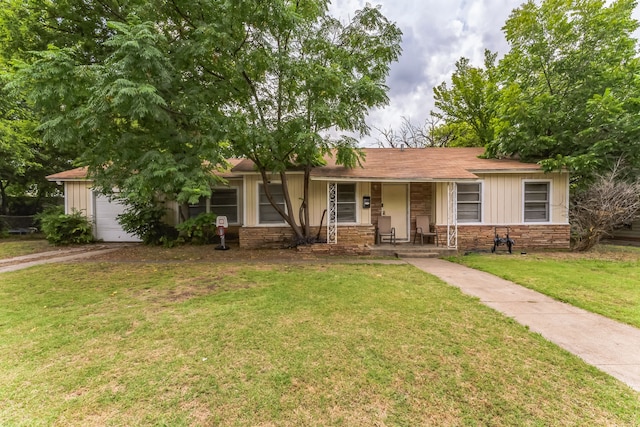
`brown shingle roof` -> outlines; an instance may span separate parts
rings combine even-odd
[[[326,157],[327,163],[324,167],[313,168],[312,177],[316,179],[390,180],[413,181],[439,181],[477,179],[476,173],[505,172],[533,172],[540,171],[539,165],[510,159],[484,159],[478,157],[484,153],[484,148],[439,148],[405,149],[375,148],[363,149],[366,155],[362,168],[358,167],[350,169],[335,164],[335,158]],[[229,160],[232,169],[216,172],[220,176],[227,178],[237,177],[243,174],[256,172],[252,160],[234,158]],[[50,181],[80,180],[87,178],[87,167],[82,167],[47,176]]]
[[[82,180],[87,179],[88,169],[86,166],[77,168],[61,172],[47,176],[46,179],[50,181],[59,181]],[[216,175],[226,178],[238,177],[238,175],[231,172],[232,168],[245,159],[232,158],[227,160],[230,164],[230,168],[225,170],[220,169],[215,172]]]
[[[541,170],[539,165],[508,159],[483,159],[478,157],[484,153],[484,148],[439,148],[405,149],[376,148],[364,149],[366,156],[362,168],[358,167],[350,169],[335,164],[335,158],[327,158],[327,165],[313,169],[312,177],[318,179],[398,180],[409,181],[440,181],[474,179],[478,176],[474,173],[485,172],[533,172]],[[255,172],[253,162],[245,159],[233,168],[233,172],[240,173]]]
[[[76,180],[82,180],[87,178],[87,173],[88,169],[86,166],[77,168],[61,172],[47,176],[46,179],[50,181],[55,181]]]

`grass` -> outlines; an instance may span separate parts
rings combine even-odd
[[[35,239],[30,236],[22,236],[18,237],[14,237],[0,238],[0,259],[4,259],[14,257],[33,254],[34,253],[42,252],[55,249],[47,241],[41,238]]]
[[[112,262],[46,265],[2,275],[0,283],[0,414],[0,425],[172,425],[269,426],[328,425],[347,426],[400,425],[640,425],[640,398],[631,389],[455,289],[407,265],[285,264],[181,261],[165,263]]]
[[[474,254],[451,259],[474,268],[488,272],[583,309],[635,326],[640,328],[640,248],[608,246],[601,246],[586,254],[564,253],[543,253],[527,255],[506,255]]]

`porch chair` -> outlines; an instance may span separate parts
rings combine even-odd
[[[379,243],[384,243],[382,242],[387,241],[395,246],[396,244],[396,238],[395,227],[391,226],[391,216],[379,216],[377,224],[377,239]]]
[[[433,237],[435,245],[438,246],[438,236],[437,229],[431,223],[429,215],[416,215],[416,229],[413,243],[415,244],[418,236],[420,236],[421,244],[422,246],[424,243],[424,238]]]

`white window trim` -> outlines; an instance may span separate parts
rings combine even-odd
[[[553,181],[549,179],[522,179],[522,189],[521,210],[522,208],[521,220],[523,225],[546,225],[553,224],[552,200],[553,188]],[[548,221],[526,221],[525,218],[526,190],[526,183],[547,183],[548,185],[547,211],[548,215]]]
[[[256,182],[256,210],[255,215],[256,213],[256,225],[262,227],[279,227],[288,226],[287,222],[283,218],[281,223],[260,223],[260,186],[265,184],[261,181]],[[277,184],[281,185],[281,181],[271,181],[267,184],[271,184],[273,185]],[[288,213],[286,202],[284,206],[285,213]]]
[[[360,211],[359,207],[360,193],[360,187],[357,182],[343,181],[336,182],[337,186],[341,184],[355,184],[355,222],[342,222],[338,221],[337,224],[339,226],[349,226],[358,225],[360,222]],[[336,200],[336,210],[338,203]],[[327,195],[328,193],[328,185],[327,187]],[[337,199],[337,194],[336,197]]]
[[[457,218],[456,218],[456,222],[463,225],[473,225],[484,224],[485,212],[484,189],[485,191],[484,181],[479,180],[477,181],[470,181],[456,182],[456,203],[458,204],[462,203],[457,199],[458,187],[459,184],[479,184],[480,221],[461,221]],[[456,205],[456,217],[457,215],[458,209]]]
[[[212,188],[212,192],[216,192],[216,189],[221,190],[235,190],[236,194],[236,214],[237,222],[229,222],[230,225],[240,225],[241,216],[240,205],[240,187],[233,185],[235,186],[217,186]],[[212,206],[211,201],[211,197],[207,197],[207,212],[211,212],[211,208]]]

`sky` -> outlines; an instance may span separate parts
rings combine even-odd
[[[482,66],[485,48],[497,53],[499,59],[507,52],[509,47],[503,35],[502,28],[513,9],[519,7],[525,0],[331,0],[330,13],[345,20],[351,18],[356,10],[361,9],[365,4],[380,5],[382,14],[399,26],[403,33],[402,54],[398,62],[392,64],[387,83],[389,90],[390,103],[386,108],[371,110],[367,121],[372,130],[364,145],[373,145],[379,134],[375,129],[396,129],[405,117],[417,125],[422,124],[434,107],[433,87],[449,80],[458,59],[466,56],[474,66]],[[640,20],[640,9],[636,8],[633,16]]]

